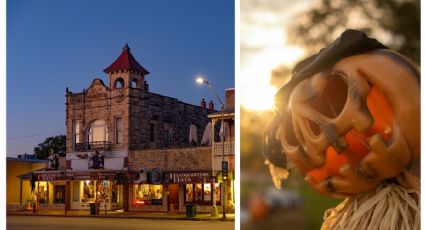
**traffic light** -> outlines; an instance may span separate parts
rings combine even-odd
[[[228,176],[228,162],[226,161],[222,161],[222,178],[224,181],[227,180]]]

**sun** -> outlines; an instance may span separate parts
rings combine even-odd
[[[292,67],[292,65],[304,55],[304,50],[298,47],[287,45],[284,32],[281,28],[264,28],[258,27],[256,28],[252,28],[252,31],[245,31],[245,32],[253,35],[248,37],[242,42],[245,46],[252,47],[256,47],[258,51],[249,53],[241,53],[241,65],[240,78],[241,96],[240,101],[242,106],[249,110],[272,110],[274,103],[274,96],[277,90],[276,87],[270,84],[271,73],[273,69],[280,65],[286,65]]]

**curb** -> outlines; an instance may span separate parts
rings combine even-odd
[[[112,215],[108,216],[96,215],[66,215],[62,214],[62,215],[47,214],[43,214],[21,213],[8,213],[5,215],[10,216],[33,216],[60,217],[77,217],[98,218],[107,218],[128,219],[148,219],[167,220],[171,220],[202,221],[217,221],[230,222],[234,222],[234,219],[226,218],[227,219],[217,218],[201,218],[193,217],[195,218],[187,217],[174,217],[160,216],[156,217],[148,216],[116,216]]]

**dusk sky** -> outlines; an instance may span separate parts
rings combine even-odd
[[[201,99],[213,100],[219,109],[218,103],[206,86],[198,86],[195,81],[196,75],[203,74],[211,83],[224,101],[224,88],[234,88],[235,43],[234,38],[234,2],[226,0],[143,1],[119,0],[65,0],[7,0],[7,51],[6,55],[7,81],[7,156],[33,152],[33,148],[49,136],[65,134],[65,90],[67,86],[71,92],[81,92],[89,87],[94,78],[100,78],[108,85],[108,77],[102,70],[108,66],[121,54],[124,44],[128,43],[134,56],[150,73],[146,78],[151,92],[173,97],[187,103],[198,105]]]

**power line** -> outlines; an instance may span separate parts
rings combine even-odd
[[[64,132],[64,130],[58,130],[56,131],[52,131],[48,132],[40,133],[29,135],[22,136],[18,136],[7,138],[8,140],[12,140],[19,139],[28,138],[37,136],[41,136],[43,135],[55,133]]]

